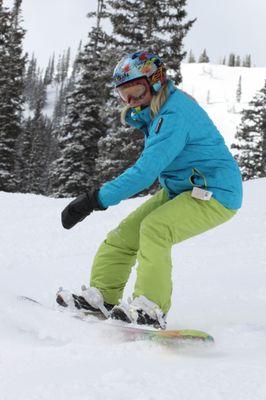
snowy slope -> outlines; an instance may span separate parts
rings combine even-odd
[[[266,68],[259,68],[231,67],[220,65],[208,64],[195,64],[181,64],[181,70],[183,81],[180,87],[196,98],[197,100],[210,116],[224,137],[228,147],[233,143],[236,129],[240,122],[241,118],[240,112],[249,105],[248,104],[257,91],[263,88],[266,77]],[[236,93],[240,76],[241,76],[241,82],[242,94],[240,104],[236,99]]]
[[[67,199],[53,199],[32,195],[0,193],[0,263],[0,400],[153,400],[157,399],[172,400],[208,399],[213,400],[266,400],[266,272],[265,249],[266,215],[266,178],[244,183],[244,205],[240,212],[228,223],[173,247],[174,281],[173,305],[169,315],[168,328],[196,328],[206,330],[216,338],[216,345],[210,349],[206,347],[171,349],[149,342],[121,343],[118,334],[72,319],[68,315],[16,302],[17,294],[32,296],[53,307],[55,292],[60,285],[75,291],[79,290],[80,284],[88,282],[93,256],[109,230],[113,228],[148,197],[128,200],[103,212],[96,212],[70,231],[63,230],[60,224],[60,212],[67,203]],[[125,291],[125,296],[129,296],[136,276],[134,271]]]

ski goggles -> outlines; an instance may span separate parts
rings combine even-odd
[[[141,101],[146,95],[150,90],[150,86],[146,78],[139,78],[124,84],[117,87],[116,90],[123,102],[130,103],[131,99],[135,102]]]

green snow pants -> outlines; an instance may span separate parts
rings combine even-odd
[[[148,299],[156,303],[166,315],[171,305],[172,283],[171,275],[172,271],[171,250],[173,245],[213,228],[227,221],[236,214],[237,210],[233,210],[226,208],[214,198],[209,201],[199,200],[191,197],[191,191],[187,191],[169,200],[166,190],[162,189],[131,213],[113,230],[108,233],[107,237],[98,249],[93,262],[90,285],[99,289],[103,295],[105,302],[116,305],[123,296],[123,291],[133,267],[138,260],[137,275],[133,296],[133,298],[143,295]]]

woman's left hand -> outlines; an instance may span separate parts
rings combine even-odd
[[[98,199],[98,189],[93,191],[89,192],[79,195],[76,199],[69,203],[67,207],[62,211],[61,218],[62,224],[65,229],[70,229],[79,222],[80,222],[86,217],[91,214],[95,210],[103,210],[107,209],[100,206]]]

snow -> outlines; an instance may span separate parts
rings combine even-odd
[[[206,346],[170,348],[153,342],[122,342],[117,331],[112,331],[101,325],[88,324],[72,318],[67,314],[17,301],[16,295],[32,296],[52,308],[59,285],[77,292],[82,284],[88,284],[91,264],[95,253],[109,230],[113,229],[126,216],[150,196],[128,200],[103,212],[96,212],[70,231],[63,230],[60,223],[60,213],[69,200],[65,199],[54,199],[33,195],[0,193],[0,263],[0,386],[1,400],[154,400],[160,398],[167,400],[189,400],[193,398],[217,400],[264,400],[266,396],[266,274],[265,247],[266,215],[265,200],[266,192],[266,178],[244,182],[244,203],[242,208],[232,220],[212,230],[173,247],[173,279],[174,283],[173,302],[168,318],[168,328],[192,328],[201,329],[213,335],[216,341],[214,346]],[[125,298],[131,294],[135,278],[135,269],[125,290]]]
[[[183,63],[181,66],[181,72],[183,80],[180,88],[191,94],[200,104],[206,111],[212,119],[224,137],[226,144],[230,147],[233,142],[237,127],[240,123],[241,119],[241,112],[243,108],[247,108],[249,103],[257,92],[263,88],[266,77],[266,68],[262,68],[254,67],[250,68],[242,67],[231,67],[206,63],[201,64],[195,63]],[[241,85],[242,93],[240,103],[237,102],[236,95],[240,75],[241,77]]]

